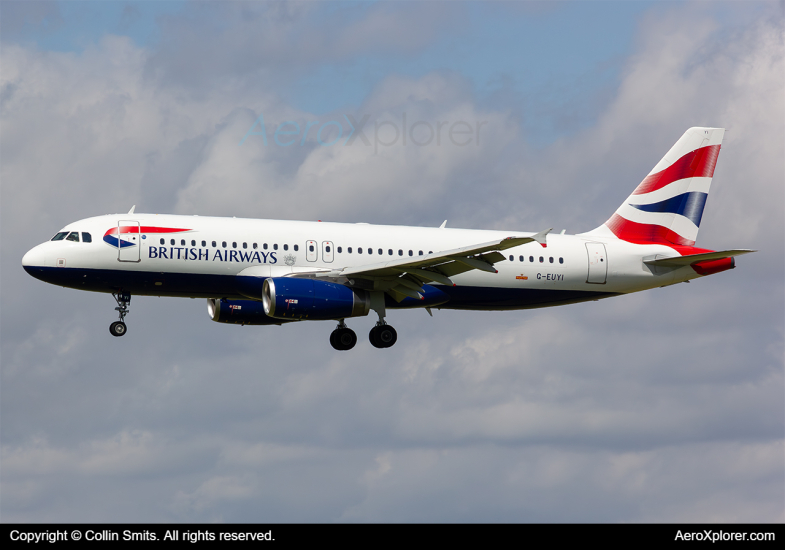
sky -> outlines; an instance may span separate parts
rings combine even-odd
[[[785,62],[783,2],[29,2],[1,1],[0,6],[0,290],[0,520],[9,522],[785,522],[785,161]],[[72,221],[96,215],[128,211],[351,222],[486,229],[587,231],[601,225],[691,125],[727,128],[696,245],[710,249],[753,248],[759,252],[738,258],[736,269],[683,284],[586,304],[514,312],[394,311],[387,318],[400,335],[395,347],[377,351],[364,337],[374,318],[349,319],[360,340],[352,352],[335,352],[328,344],[331,321],[263,328],[228,326],[210,321],[204,300],[134,297],[126,336],[114,339],[106,328],[116,317],[112,296],[55,287],[31,278],[21,268],[22,255]],[[469,143],[427,133],[443,121],[472,127]],[[410,133],[406,144],[397,132],[406,119]]]

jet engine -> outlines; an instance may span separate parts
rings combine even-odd
[[[368,315],[370,308],[370,295],[366,290],[355,289],[339,284],[304,278],[279,278],[265,278],[262,285],[262,302],[265,314],[271,318],[291,320],[322,320],[339,319]]]
[[[224,323],[247,325],[279,325],[285,322],[289,322],[288,320],[276,319],[270,317],[265,314],[262,302],[250,300],[232,300],[207,298],[208,312],[213,321]]]

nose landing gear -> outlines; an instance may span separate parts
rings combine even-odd
[[[337,350],[342,351],[351,349],[356,345],[357,339],[356,333],[354,331],[347,327],[343,319],[341,319],[336,329],[330,334],[330,342],[333,348]]]
[[[129,313],[129,309],[128,304],[130,303],[131,297],[130,293],[121,292],[112,294],[118,305],[119,306],[114,309],[119,312],[120,320],[111,324],[109,329],[111,334],[116,337],[123,336],[127,331],[127,327],[124,321],[125,316]]]

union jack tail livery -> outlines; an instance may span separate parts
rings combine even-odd
[[[617,210],[608,221],[591,233],[607,235],[611,233],[622,240],[638,244],[655,244],[693,246],[696,240],[703,212],[725,130],[721,128],[695,127],[688,129]]]

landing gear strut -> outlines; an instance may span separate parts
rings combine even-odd
[[[335,330],[330,334],[330,342],[334,349],[342,351],[351,349],[357,344],[357,337],[354,331],[347,327],[343,319],[341,319]]]
[[[394,345],[397,340],[397,333],[394,328],[385,322],[386,311],[385,302],[385,295],[381,292],[371,292],[371,303],[370,307],[378,314],[378,321],[375,327],[370,330],[369,337],[370,341],[373,346],[377,348],[388,348]]]
[[[111,324],[109,329],[111,334],[116,337],[123,336],[127,331],[127,327],[124,321],[125,316],[129,313],[129,309],[128,304],[130,303],[131,297],[130,293],[124,292],[112,293],[112,295],[119,306],[114,309],[119,312],[120,320]]]

